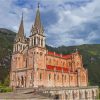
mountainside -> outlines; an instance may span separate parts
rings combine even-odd
[[[5,83],[3,82],[7,79],[5,78],[8,78],[8,76],[10,68],[10,62],[12,49],[13,45],[13,41],[15,36],[15,32],[11,31],[7,29],[0,28],[0,83]]]
[[[48,49],[52,51],[54,51],[58,53],[66,54],[70,53],[75,52],[76,48],[77,48],[79,52],[80,52],[83,57],[83,61],[84,67],[88,69],[89,80],[89,84],[94,85],[99,85],[100,87],[100,44],[83,44],[85,45],[75,46],[68,46],[70,47],[62,46],[57,48],[53,48],[49,46],[47,46]]]
[[[52,48],[54,47],[47,46],[48,50],[58,52],[56,53],[68,54],[74,52],[76,48],[79,50],[79,51],[83,56],[84,67],[88,69],[89,77],[89,83],[92,85],[100,85],[100,71],[99,73],[100,69],[100,44],[94,44],[88,45],[90,44],[83,44],[85,45],[75,46],[68,46],[70,47],[63,46],[56,48]],[[0,28],[0,80],[3,84],[4,83],[9,73],[10,67],[10,62],[12,50],[14,38],[16,33],[7,29]]]

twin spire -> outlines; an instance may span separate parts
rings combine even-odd
[[[43,34],[44,31],[41,21],[39,7],[39,2],[38,5],[38,9],[37,9],[35,21],[34,26],[33,25],[31,31],[33,36],[33,34]],[[24,27],[23,16],[23,12],[22,15],[21,22],[19,27],[18,34],[17,33],[16,37],[15,41],[17,42],[20,41],[21,42],[25,42],[26,36],[25,38],[24,31]]]
[[[44,31],[41,21],[40,13],[39,6],[39,2],[38,4],[38,9],[37,9],[35,21],[33,27],[32,25],[31,33],[32,31],[32,35],[38,33],[38,34],[42,34],[43,36]]]
[[[25,42],[24,27],[23,18],[23,12],[22,15],[21,22],[19,28],[17,36],[16,34],[16,39],[15,40],[16,42],[20,41],[21,42]]]

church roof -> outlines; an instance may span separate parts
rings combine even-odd
[[[48,51],[47,54],[48,55],[56,57],[59,57],[65,59],[71,59],[72,55],[73,54],[61,55],[63,54],[58,54],[55,52]]]

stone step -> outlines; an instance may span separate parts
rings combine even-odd
[[[28,99],[37,100],[41,100],[42,99],[43,100],[48,99],[46,100],[51,100],[51,99],[45,96],[37,94],[29,93],[31,94],[27,94],[13,93],[0,93],[0,99],[15,99],[13,100],[18,99],[18,100],[22,99],[20,100],[24,99]]]
[[[17,88],[13,91],[16,93],[21,93],[25,94],[29,93],[33,93],[37,90],[34,88]]]

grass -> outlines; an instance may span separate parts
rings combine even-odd
[[[11,88],[6,86],[0,85],[0,93],[12,92],[12,89]]]

